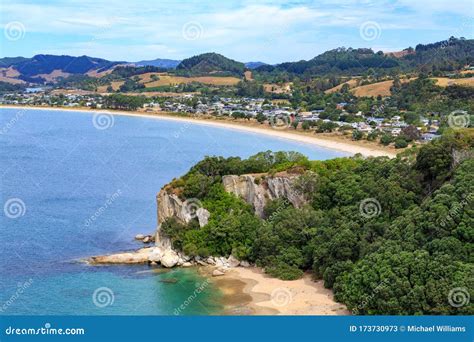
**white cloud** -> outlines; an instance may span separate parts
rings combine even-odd
[[[444,15],[473,16],[473,0],[446,1],[436,0],[360,1],[352,0],[295,2],[291,4],[285,1],[268,1],[217,2],[195,1],[178,2],[90,0],[59,0],[41,5],[19,0],[3,0],[1,26],[11,21],[19,21],[23,23],[28,33],[39,33],[51,35],[49,41],[55,41],[57,46],[44,46],[44,50],[73,54],[79,53],[116,59],[149,58],[163,57],[181,58],[204,51],[215,51],[227,54],[231,57],[242,59],[242,55],[267,57],[266,61],[275,62],[291,55],[305,54],[314,55],[317,48],[321,51],[336,46],[357,44],[359,26],[366,21],[376,21],[382,29],[382,39],[386,38],[389,31],[403,30],[451,32],[456,33],[461,25],[457,21],[440,19]],[[190,41],[183,38],[182,29],[185,22],[198,21],[204,29],[200,39]],[[394,42],[384,41],[378,42],[382,46],[400,46],[401,41]],[[325,41],[325,46],[318,45],[318,41]]]

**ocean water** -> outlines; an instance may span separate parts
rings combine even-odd
[[[195,163],[207,155],[238,156],[247,157],[260,151],[273,150],[299,151],[314,159],[325,159],[346,155],[340,152],[317,148],[309,145],[239,131],[173,121],[121,116],[94,116],[90,113],[58,111],[9,109],[2,108],[0,115],[0,315],[19,314],[30,315],[53,314],[80,315],[179,315],[217,314],[222,310],[218,289],[192,269],[163,270],[144,266],[89,266],[77,260],[90,256],[138,248],[144,246],[133,239],[137,233],[152,233],[156,226],[156,194],[164,184],[185,173]],[[206,289],[195,296],[196,289],[200,287]]]

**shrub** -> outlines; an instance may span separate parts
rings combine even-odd
[[[359,130],[354,130],[352,133],[352,139],[355,140],[360,140],[362,139],[364,134]]]
[[[403,138],[400,137],[395,140],[395,148],[406,148],[408,146],[408,142]]]
[[[301,278],[303,275],[303,271],[296,267],[292,266],[289,265],[283,262],[280,262],[272,266],[265,269],[265,272],[274,277],[276,277],[283,280],[295,280]]]
[[[380,143],[383,145],[387,146],[393,141],[393,137],[389,134],[383,134],[380,139]]]

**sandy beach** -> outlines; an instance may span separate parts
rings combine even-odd
[[[331,291],[324,288],[322,280],[314,281],[309,274],[298,280],[286,281],[271,277],[263,273],[261,269],[252,267],[248,268],[238,267],[232,269],[222,276],[213,278],[213,282],[220,288],[224,296],[223,302],[226,307],[226,313],[232,315],[346,315],[351,314],[343,304],[335,302]]]
[[[65,111],[72,111],[90,113],[100,113],[114,115],[135,116],[164,120],[171,120],[185,123],[189,123],[231,129],[270,136],[277,138],[290,140],[325,148],[353,154],[359,153],[364,156],[386,156],[392,158],[396,156],[396,151],[376,144],[364,141],[352,141],[329,135],[318,135],[317,137],[313,134],[306,132],[275,129],[269,126],[251,122],[234,121],[205,118],[180,117],[173,113],[161,112],[118,111],[114,110],[96,110],[85,108],[72,108],[33,106],[2,106],[0,108],[23,109],[48,110]]]

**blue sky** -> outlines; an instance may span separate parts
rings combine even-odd
[[[473,38],[474,0],[441,1],[437,0],[359,1],[346,0],[334,1],[223,1],[201,1],[65,0],[30,1],[19,0],[1,0],[0,24],[2,31],[0,56],[32,56],[39,53],[79,55],[86,55],[114,60],[135,61],[145,59],[165,58],[180,59],[205,52],[217,52],[240,61],[263,61],[271,63],[309,59],[327,50],[338,47],[370,47],[376,50],[395,51],[421,43],[440,41],[451,36]]]

